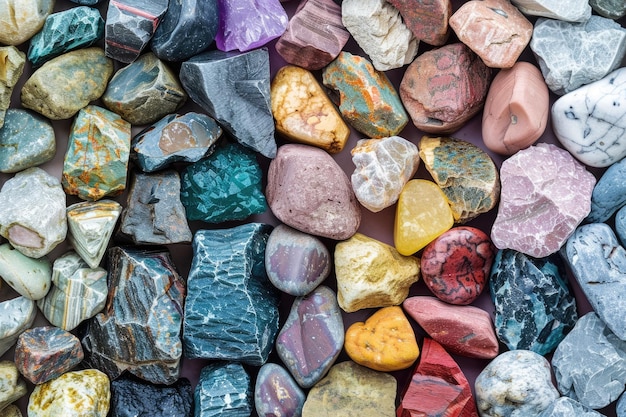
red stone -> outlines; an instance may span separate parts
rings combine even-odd
[[[447,41],[450,32],[448,22],[452,12],[452,5],[450,0],[436,0],[425,2],[422,0],[388,0],[400,13],[406,25],[417,39],[433,46],[441,46]]]

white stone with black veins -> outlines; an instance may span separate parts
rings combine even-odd
[[[553,19],[572,22],[583,22],[589,19],[591,15],[591,7],[587,0],[511,0],[511,3],[517,7],[522,13],[533,16],[541,16]]]

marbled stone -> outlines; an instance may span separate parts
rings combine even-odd
[[[543,356],[553,351],[560,342],[573,327],[578,319],[575,298],[569,287],[563,263],[558,253],[544,258],[533,258],[512,250],[505,249],[498,252],[492,268],[489,282],[491,296],[495,309],[495,325],[497,337],[511,350],[520,349],[531,350]]]
[[[23,72],[25,61],[25,54],[15,47],[13,46],[7,46],[3,47],[0,47],[0,129],[3,126],[5,117],[6,110],[10,107],[11,96],[16,85]]]
[[[294,416],[292,417],[300,416],[306,397],[304,393],[290,375],[282,366],[272,363],[266,363],[260,368],[256,379],[254,396],[256,412],[261,417],[269,417],[276,416],[281,417]]]
[[[626,181],[623,180],[626,178],[626,159],[620,159],[614,163],[605,171],[597,182],[593,190],[591,198],[591,211],[585,220],[590,223],[597,222],[605,222],[626,204]]]
[[[590,173],[566,151],[551,144],[540,143],[518,152],[503,162],[500,170],[501,184],[500,202],[497,215],[491,231],[491,239],[498,249],[512,249],[537,258],[545,257],[558,250],[590,211],[591,194],[596,181],[594,176]]]
[[[612,19],[618,19],[626,15],[626,4],[621,0],[589,0],[589,4],[597,14]]]
[[[37,307],[34,301],[22,296],[1,302],[0,303],[0,357],[13,346],[21,333],[32,326],[37,313]],[[0,388],[0,392],[4,391]]]
[[[220,360],[232,360],[259,367],[266,362],[275,340],[279,325],[278,294],[267,278],[264,263],[264,252],[271,226],[260,223],[249,223],[228,229],[200,230],[195,233],[193,244],[193,256],[188,281],[188,295],[185,303],[184,326],[184,353],[186,358],[200,358]]]
[[[351,151],[352,159],[355,169],[351,176],[351,182],[356,198],[364,207],[373,212],[378,212],[396,203],[404,185],[416,174],[420,161],[418,147],[411,142],[399,136],[392,136],[387,138],[375,139],[365,139],[359,140]]]
[[[518,8],[523,14],[534,16],[541,16],[562,21],[575,22],[585,22],[591,17],[591,6],[587,0],[570,0],[565,2],[556,0],[511,0],[512,4]]]
[[[11,361],[0,361],[0,411],[18,399],[27,394],[27,386],[25,381],[21,377],[15,364]]]
[[[492,72],[475,53],[462,43],[453,43],[442,47],[427,51],[418,56],[406,69],[399,87],[399,92],[401,99],[415,126],[422,131],[432,133],[451,133],[457,130],[482,109],[487,94]]]
[[[334,264],[337,283],[337,293],[339,306],[346,312],[353,312],[361,309],[391,306],[401,304],[407,297],[411,286],[419,280],[420,260],[415,257],[401,255],[394,247],[357,232],[354,236],[336,244],[334,252]]]
[[[268,238],[265,250],[265,266],[267,275],[271,283],[280,290],[294,296],[303,296],[311,292],[329,276],[331,267],[332,259],[328,249],[321,240],[311,235],[301,232],[281,223],[273,229]]]
[[[0,44],[11,45],[19,45],[30,39],[34,35],[41,29],[48,15],[52,13],[56,0],[3,0],[0,3]]]
[[[21,89],[21,103],[23,107],[33,110],[53,120],[69,119],[91,102],[101,97],[113,72],[113,61],[105,56],[103,50],[97,47],[91,47],[67,52],[47,62],[33,73]]]
[[[533,31],[530,47],[539,65],[545,80],[550,90],[559,95],[574,91],[581,86],[601,79],[619,66],[626,53],[626,30],[617,23],[609,19],[593,15],[584,23],[573,23],[550,19],[542,18],[537,19]]]
[[[327,152],[315,147],[297,144],[287,144],[280,147],[275,159],[270,162],[267,178],[266,197],[273,214],[282,222],[305,233],[337,240],[345,240],[355,234],[361,222],[361,211],[347,176],[338,164]]]
[[[108,84],[107,88],[102,97],[102,101],[108,109],[118,114],[125,120],[134,125],[143,125],[152,123],[177,110],[186,102],[187,96],[176,75],[167,65],[152,53],[148,52],[142,55],[133,62],[117,71]]]
[[[493,417],[506,416],[515,417],[536,416],[549,407],[551,403],[559,397],[559,393],[552,383],[551,379],[550,364],[542,355],[526,350],[515,350],[502,353],[487,365],[480,373],[475,382],[476,398],[479,412],[482,417]]]
[[[403,21],[399,11],[384,0],[343,0],[342,5],[342,22],[357,43],[369,57],[377,71],[385,71],[401,67],[412,62],[417,53],[419,42]]]
[[[70,371],[83,360],[83,352],[80,341],[76,336],[64,330],[51,326],[44,326],[30,329],[22,333],[18,338],[15,350],[15,363],[21,374],[32,383],[37,385],[59,377],[64,373]]]
[[[83,347],[87,354],[87,364],[101,370],[114,379],[127,372],[147,381],[157,384],[170,384],[178,380],[182,351],[181,330],[185,282],[178,274],[167,250],[158,248],[149,250],[114,247],[109,250],[109,293],[105,309],[90,320],[86,335],[82,339]]]
[[[50,261],[45,257],[35,259],[27,256],[14,249],[9,243],[0,244],[0,275],[5,282],[21,295],[30,299],[36,301],[42,298],[47,294],[51,287],[52,267]]]
[[[285,323],[277,337],[276,344],[276,351],[279,357],[299,385],[304,388],[309,388],[323,378],[334,363],[342,350],[345,338],[343,321],[335,293],[328,287],[321,285],[304,297],[299,297],[295,299]]]
[[[0,192],[0,234],[7,239],[12,246],[27,256],[34,258],[39,258],[49,253],[60,243],[64,241],[67,233],[66,208],[66,196],[58,179],[39,168],[34,167],[21,171],[4,183]]]
[[[130,151],[131,125],[115,113],[94,105],[90,105],[80,110],[71,127],[66,154],[64,160],[62,179],[63,188],[68,195],[77,195],[84,200],[98,200],[106,196],[114,196],[119,194],[125,189]]]
[[[452,2],[449,0],[441,0],[424,2],[420,0],[392,0],[388,2],[399,10],[405,24],[411,31],[417,40],[422,41],[430,45],[437,46],[443,45],[447,40],[449,36],[449,19],[452,13]]]
[[[15,405],[8,405],[6,408],[0,409],[0,417],[23,417],[21,412],[19,408]]]
[[[28,59],[34,67],[39,67],[45,62],[64,53],[77,49],[91,46],[104,36],[104,21],[97,9],[84,6],[80,6],[49,15],[46,19],[43,28],[31,38],[28,50]]]
[[[449,137],[433,137],[423,136],[419,143],[419,153],[421,159],[437,185],[441,188],[449,203],[456,223],[464,223],[494,208],[498,202],[500,191],[500,185],[498,169],[489,155],[479,147],[469,142]]]
[[[232,362],[215,362],[202,368],[194,394],[194,416],[205,417],[236,417],[251,416],[253,409],[253,388],[250,376],[240,363]]]
[[[538,417],[568,417],[572,416],[585,417],[601,417],[605,415],[601,414],[573,399],[568,397],[560,397],[551,403]]]
[[[127,378],[122,378],[111,382],[111,400],[110,413],[111,417],[136,417],[140,416],[163,417],[192,417],[193,391],[190,381],[185,378],[181,378],[171,385],[167,386],[159,386]]]
[[[56,146],[55,133],[51,123],[46,119],[27,110],[19,109],[8,109],[4,118],[4,125],[0,129],[0,172],[7,173],[13,173],[48,162],[53,158],[56,152]]]
[[[269,158],[273,158],[276,153],[276,145],[274,137],[274,121],[272,116],[270,100],[270,76],[269,53],[265,47],[241,54],[215,51],[198,54],[181,64],[180,80],[189,97],[203,108],[209,116],[217,120],[220,125],[240,143]]]

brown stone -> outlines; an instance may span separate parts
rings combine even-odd
[[[406,25],[417,39],[433,46],[440,46],[446,43],[449,36],[449,26],[448,22],[452,12],[452,5],[450,0],[436,0],[425,2],[421,0],[388,0],[400,13]]]

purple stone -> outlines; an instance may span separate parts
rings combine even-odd
[[[254,397],[256,410],[259,417],[290,416],[300,416],[306,397],[304,393],[296,383],[289,373],[282,366],[272,363],[267,363],[260,368],[256,381]]]

